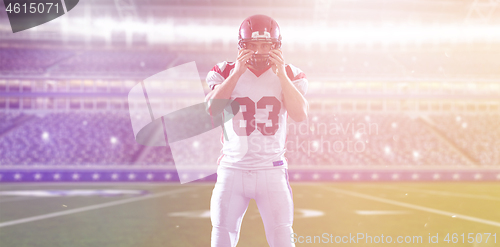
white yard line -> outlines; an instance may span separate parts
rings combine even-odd
[[[108,186],[110,187],[106,189],[114,189],[119,188],[128,189],[132,189],[135,187],[144,187],[151,188],[162,187],[166,185],[154,184],[111,184],[107,183],[107,184],[103,183],[97,184],[71,184],[65,183],[67,184],[61,184],[53,183],[51,184],[36,184],[36,188],[40,185],[52,185],[50,186],[58,185],[62,185],[66,186],[70,185],[77,186],[93,185],[104,186]],[[16,201],[29,200],[34,199],[47,198],[45,197],[35,197],[27,196],[17,197],[13,197],[2,199],[1,195],[0,198],[0,203]],[[17,187],[17,185],[27,185],[34,186],[33,184],[17,184],[13,187]],[[6,191],[5,187],[4,186],[4,190],[0,190],[0,192],[5,191]],[[14,189],[19,191],[19,188]],[[19,186],[22,187],[24,186]],[[67,189],[70,190],[72,189]]]
[[[322,186],[317,186],[320,188],[338,193],[361,198],[374,201],[385,203],[398,206],[431,213],[452,217],[457,219],[461,219],[493,226],[500,227],[500,222],[497,222],[470,216],[455,213],[421,206],[411,204],[382,198],[377,197],[359,193],[346,190],[326,187]]]
[[[175,194],[188,191],[195,188],[184,188],[180,189],[158,193],[144,196],[131,198],[110,202],[94,205],[79,208],[52,213],[36,216],[5,222],[0,222],[0,228],[8,226],[31,222],[50,218],[67,215],[88,211],[98,209],[129,203],[139,201],[156,198],[168,195]]]

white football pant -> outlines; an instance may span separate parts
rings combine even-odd
[[[212,230],[211,247],[236,247],[239,238],[240,230],[243,217],[247,209],[250,199],[255,199],[264,224],[267,241],[270,247],[286,247],[295,246],[291,241],[293,217],[293,207],[292,192],[288,180],[288,174],[286,169],[243,170],[219,166],[217,173],[218,177],[212,194],[210,210],[212,225]]]

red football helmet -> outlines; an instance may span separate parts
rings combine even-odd
[[[255,15],[247,18],[243,21],[240,27],[239,32],[239,40],[238,44],[240,49],[246,48],[246,42],[255,41],[267,41],[272,43],[272,49],[277,49],[281,47],[281,38],[280,29],[276,21],[269,16],[261,15]],[[254,54],[248,63],[254,67],[258,70],[267,68],[271,63],[269,59],[269,54]]]

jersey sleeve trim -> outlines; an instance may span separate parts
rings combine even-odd
[[[211,71],[213,71],[219,74],[225,79],[229,76],[231,71],[235,66],[234,62],[228,62],[224,61],[224,62],[219,63],[213,67]]]
[[[228,78],[231,72],[234,67],[234,62],[228,62],[224,61],[215,65],[208,74],[206,80],[209,87],[213,90],[216,85],[221,84],[224,80]]]
[[[212,71],[210,71],[207,76],[206,81],[211,90],[213,90],[215,86],[221,84],[224,80],[224,79],[219,73]]]
[[[303,72],[298,68],[290,64],[286,65],[286,71],[287,75],[290,79],[291,81],[295,81],[301,79],[305,79],[306,77],[305,73]]]
[[[286,65],[286,71],[287,75],[298,90],[304,95],[307,93],[308,83],[308,81],[304,72],[298,68],[290,64]]]

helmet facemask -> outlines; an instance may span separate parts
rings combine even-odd
[[[270,57],[269,53],[264,53],[266,54],[253,54],[253,56],[249,59],[247,63],[252,66],[255,70],[263,70],[270,67],[271,65]],[[249,41],[240,41],[239,44],[239,49],[250,49],[247,47],[249,42],[256,41],[267,41],[265,40],[251,40]],[[274,41],[275,42],[271,42],[271,50],[274,49],[280,48],[282,42],[278,42]]]

